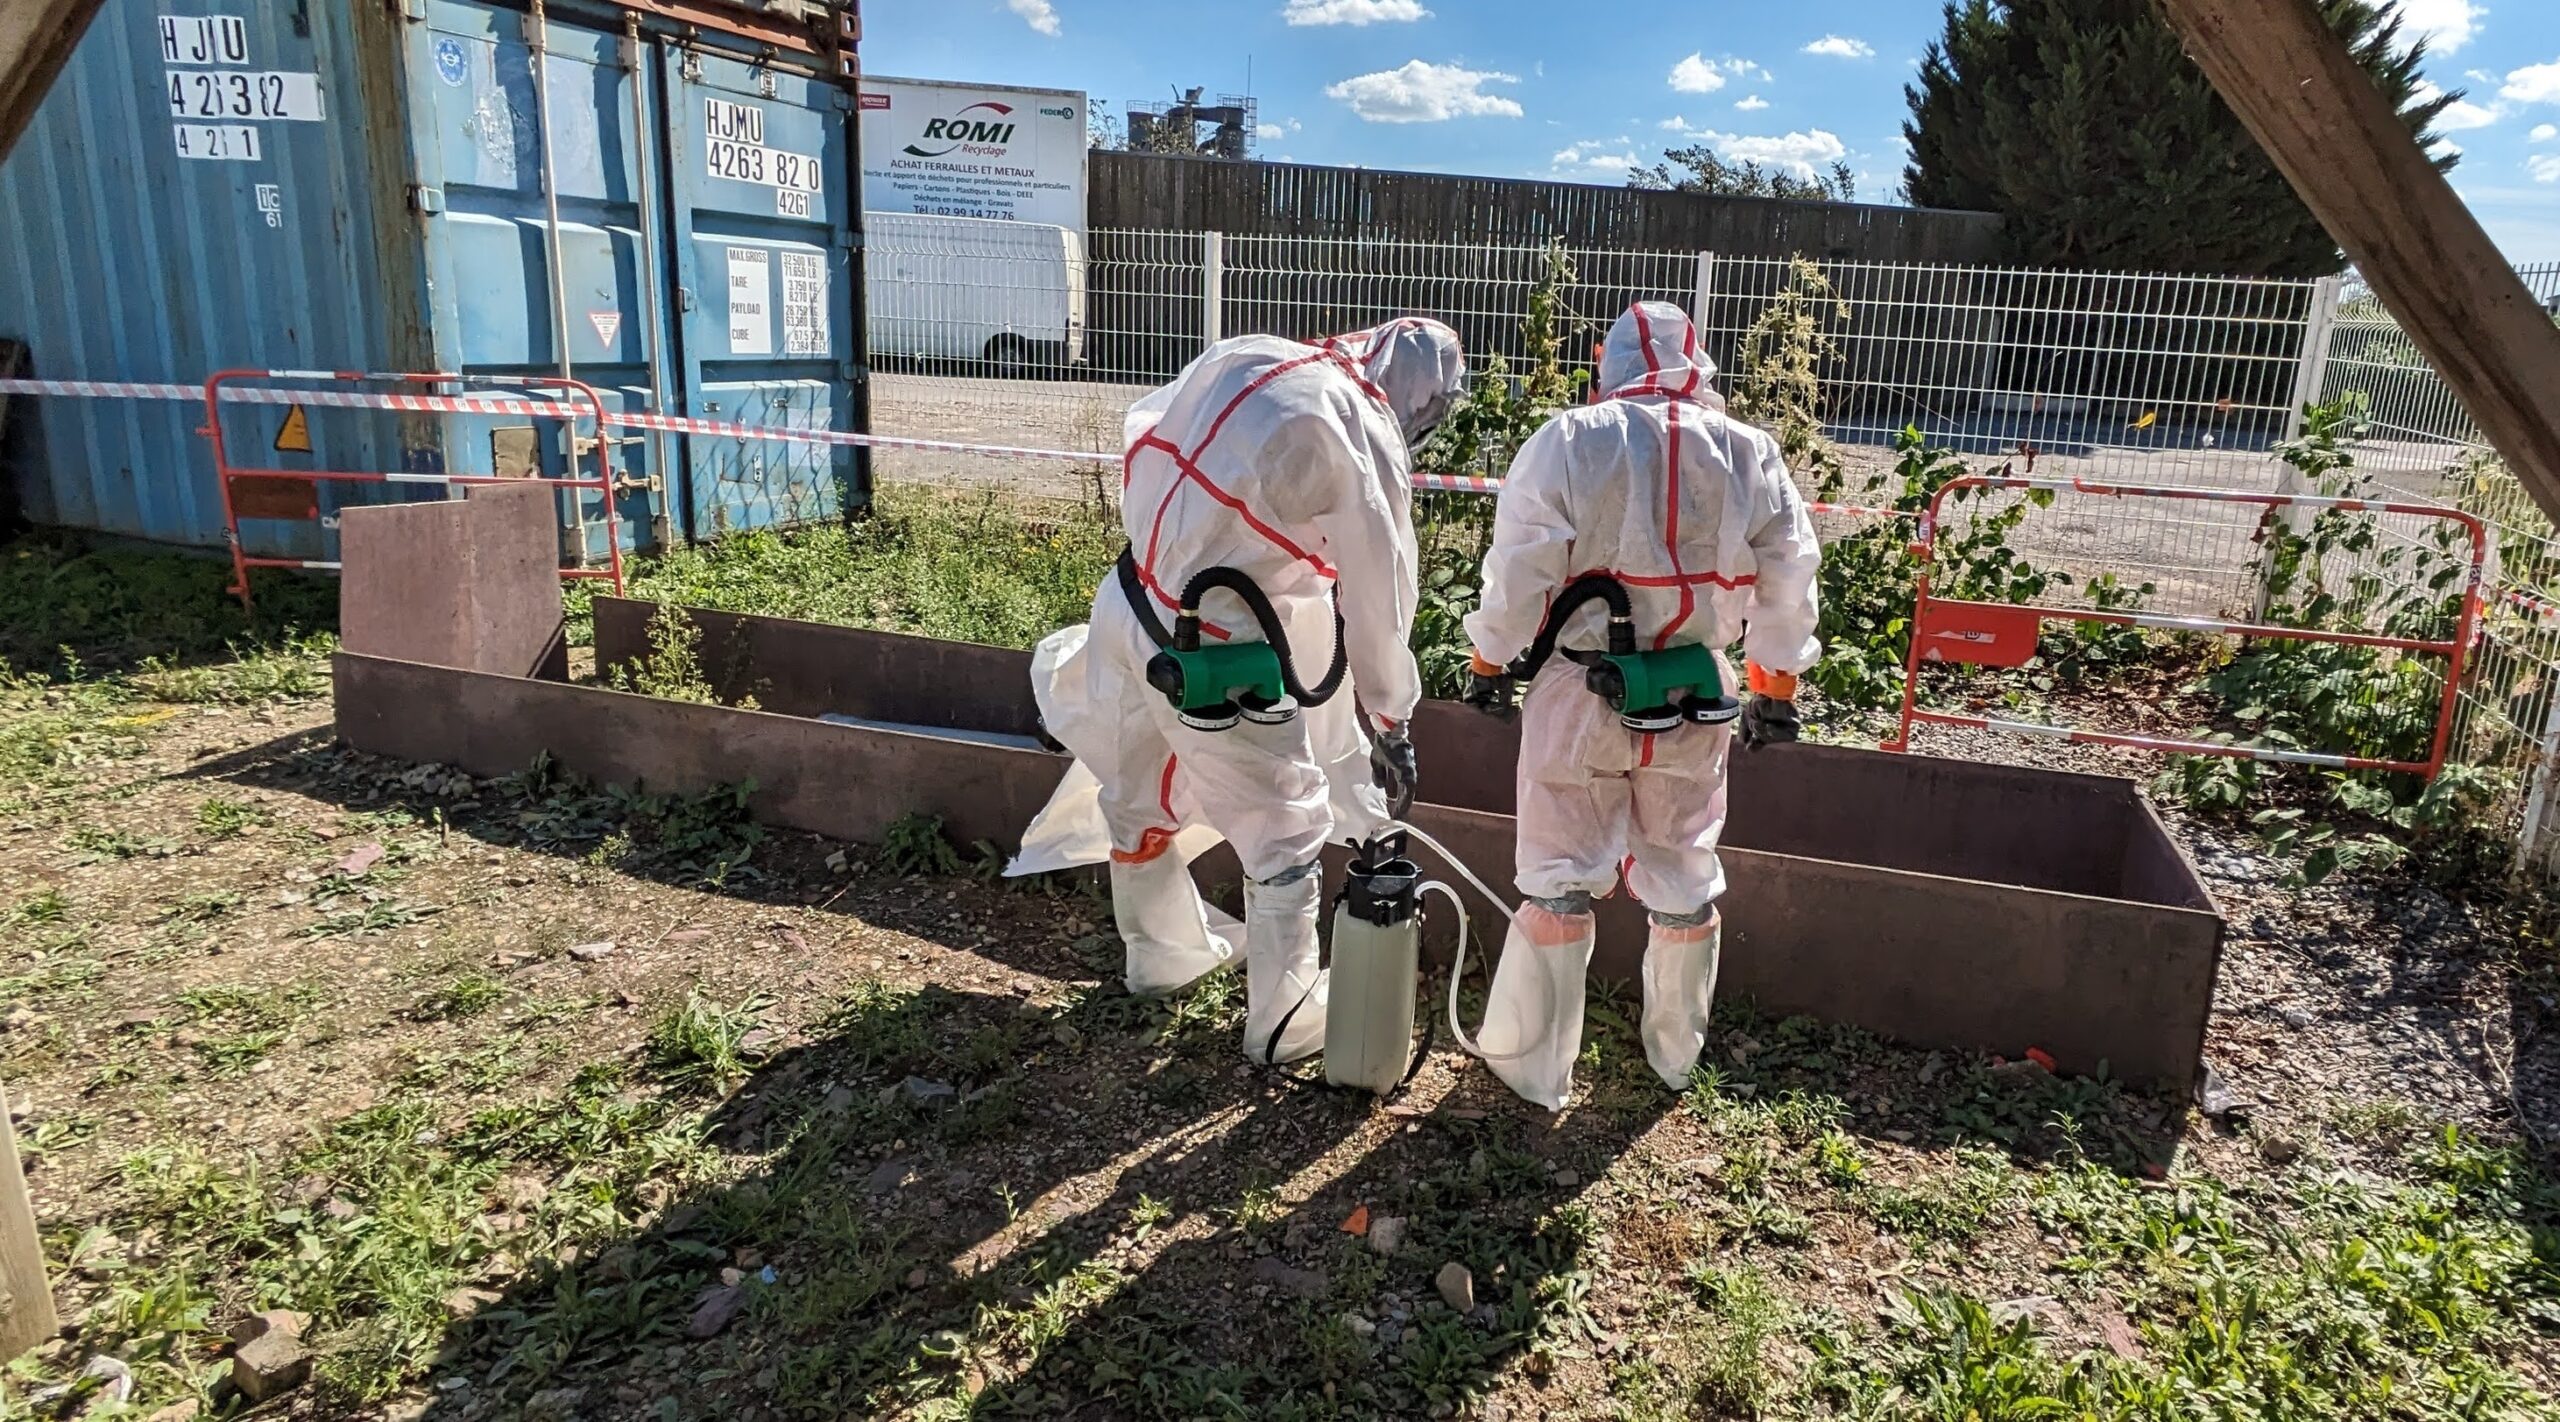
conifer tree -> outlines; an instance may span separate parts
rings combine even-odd
[[[1917,83],[1908,87],[1906,196],[1917,205],[2002,213],[2015,259],[2028,264],[2081,268],[2296,277],[2332,274],[2345,265],[2335,244],[2218,95],[2148,0],[1950,0],[1943,34],[1924,56]],[[2430,124],[2461,94],[2428,91],[2420,78],[2425,42],[2403,43],[2401,21],[2388,0],[2315,0],[2321,11],[2420,142],[2434,143]]]

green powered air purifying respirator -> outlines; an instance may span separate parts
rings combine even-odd
[[[1556,640],[1570,616],[1592,600],[1603,601],[1608,607],[1607,650],[1595,653],[1566,652],[1567,656],[1585,666],[1585,686],[1604,701],[1628,729],[1643,732],[1669,731],[1684,723],[1724,724],[1740,717],[1742,704],[1726,692],[1717,660],[1709,648],[1695,643],[1642,652],[1637,649],[1631,602],[1622,584],[1605,573],[1590,573],[1572,581],[1554,601],[1530,649],[1506,671],[1522,684],[1534,678],[1556,649]]]
[[[1168,698],[1184,725],[1207,732],[1229,729],[1244,719],[1267,725],[1285,724],[1305,708],[1323,704],[1342,686],[1347,667],[1339,610],[1335,610],[1335,648],[1330,668],[1313,688],[1298,678],[1286,632],[1265,593],[1244,573],[1222,566],[1200,570],[1184,588],[1171,630],[1162,625],[1131,552],[1124,549],[1116,570],[1127,601],[1158,650],[1146,667],[1147,684]],[[1200,604],[1208,592],[1223,589],[1241,600],[1264,637],[1263,641],[1204,641]]]

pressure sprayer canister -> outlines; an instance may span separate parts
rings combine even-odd
[[[1374,863],[1354,862],[1339,896],[1333,928],[1331,978],[1324,1054],[1327,1082],[1387,1096],[1404,1081],[1412,1063],[1418,970],[1417,864],[1391,852]]]

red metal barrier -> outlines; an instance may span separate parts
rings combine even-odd
[[[333,560],[254,557],[246,554],[239,527],[243,499],[234,491],[237,482],[265,492],[299,481],[309,498],[280,513],[275,502],[254,502],[250,517],[317,518],[316,488],[319,483],[464,485],[527,482],[574,490],[599,492],[607,566],[563,568],[563,576],[609,580],[618,595],[625,587],[610,426],[614,419],[592,385],[562,377],[245,369],[225,369],[210,375],[203,385],[205,424],[199,429],[211,446],[235,574],[232,592],[250,605],[249,569],[259,567],[338,570]],[[570,437],[569,474],[519,476],[292,469],[231,463],[220,416],[223,401],[290,404],[421,413],[507,414],[566,421]],[[493,398],[484,396],[315,390],[291,392],[240,390],[238,382],[253,380],[311,384],[376,384],[450,386],[478,383],[563,392],[564,399]],[[594,474],[577,474],[577,423],[583,420],[593,425]]]
[[[2446,758],[2466,657],[2481,615],[2489,541],[2483,521],[2463,511],[2431,505],[2167,486],[2107,485],[2081,481],[1969,475],[1949,481],[1937,492],[1919,526],[1914,551],[1920,562],[1900,730],[1882,749],[1907,752],[1914,724],[1937,724],[2162,752],[2434,776]],[[2473,549],[2459,619],[2452,639],[2441,642],[2357,632],[2324,631],[2206,618],[1944,599],[1931,593],[1931,561],[1944,500],[1958,489],[2004,489],[2250,504],[2270,510],[2288,507],[2409,515],[2455,523],[2469,531]],[[1917,706],[1920,667],[1926,662],[2018,667],[2033,655],[2043,622],[2064,621],[2221,635],[2387,648],[2448,658],[2444,687],[2428,759],[2408,761],[2103,732],[2062,726],[1922,710]]]

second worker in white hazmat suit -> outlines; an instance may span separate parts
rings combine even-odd
[[[1624,718],[1588,682],[1607,651],[1610,608],[1587,603],[1566,617],[1524,697],[1517,783],[1517,886],[1524,899],[1495,972],[1480,1044],[1493,1070],[1523,1098],[1556,1110],[1568,1099],[1583,1026],[1585,977],[1594,945],[1591,900],[1625,882],[1651,914],[1643,972],[1642,1036],[1651,1066],[1675,1090],[1685,1086],[1703,1045],[1721,943],[1714,903],[1726,887],[1717,849],[1725,818],[1727,759],[1737,719],[1746,745],[1795,739],[1794,676],[1816,660],[1818,540],[1772,436],[1727,417],[1688,316],[1669,303],[1641,302],[1618,318],[1603,345],[1597,403],[1561,412],[1522,446],[1502,486],[1479,609],[1464,620],[1475,654],[1470,702],[1507,715],[1510,666],[1534,645],[1560,593],[1587,575],[1604,574],[1624,591],[1636,651],[1718,681],[1723,700]],[[1750,699],[1743,707],[1721,652],[1741,639],[1748,654]]]
[[[1319,850],[1376,833],[1389,808],[1373,776],[1409,791],[1416,769],[1406,726],[1422,688],[1407,641],[1418,600],[1410,451],[1456,402],[1466,373],[1456,335],[1438,322],[1408,317],[1316,347],[1265,335],[1222,340],[1128,412],[1122,514],[1131,546],[1095,595],[1090,625],[1053,634],[1034,659],[1044,725],[1080,762],[1028,832],[1015,873],[1102,857],[1081,826],[1062,825],[1098,807],[1107,834],[1114,907],[1132,992],[1169,993],[1229,961],[1232,930],[1201,901],[1186,865],[1202,826],[1232,843],[1246,875],[1247,1057],[1257,1063],[1295,1061],[1323,1046],[1327,983],[1318,966]],[[1280,695],[1229,693],[1284,640],[1297,685]],[[1267,605],[1281,636],[1269,637],[1251,598],[1230,583],[1189,592],[1208,569],[1244,580]],[[1355,713],[1354,697],[1371,718],[1374,745]]]

